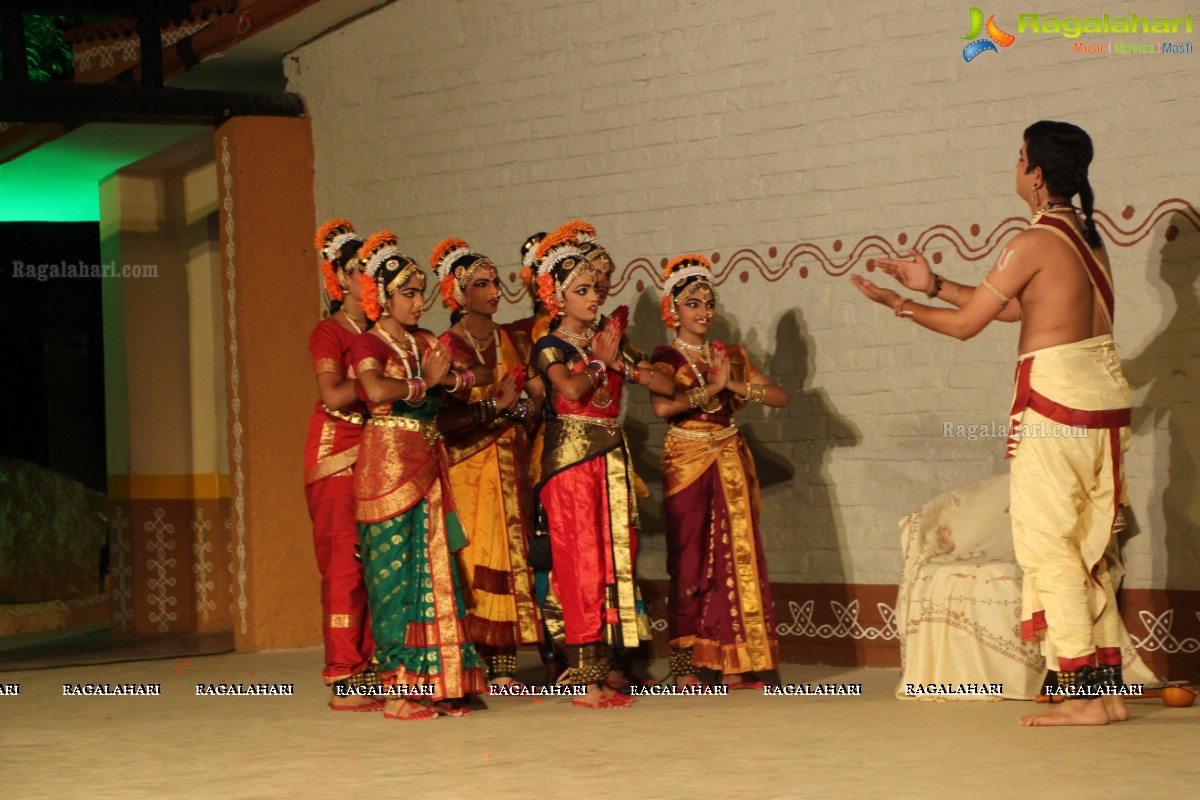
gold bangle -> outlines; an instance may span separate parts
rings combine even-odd
[[[747,383],[747,392],[745,398],[748,403],[763,403],[766,389],[765,385]]]
[[[707,393],[704,388],[699,387],[695,387],[688,391],[689,400],[693,408],[701,408],[707,404],[709,399]]]
[[[905,316],[905,312],[903,312],[903,306],[910,300],[907,298],[900,297],[892,305],[894,313],[897,317]]]

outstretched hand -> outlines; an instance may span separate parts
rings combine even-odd
[[[898,293],[892,290],[880,287],[868,279],[858,275],[852,275],[850,279],[854,286],[860,290],[865,297],[884,306],[892,307],[900,297]]]
[[[875,267],[899,281],[905,288],[927,294],[932,290],[934,282],[932,270],[924,256],[914,248],[910,248],[908,252],[913,256],[912,260],[886,259],[873,259],[870,263]]]

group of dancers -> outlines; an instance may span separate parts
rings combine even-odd
[[[494,263],[458,238],[440,243],[429,260],[453,323],[440,337],[417,326],[426,304],[427,276],[386,231],[362,241],[345,219],[324,224],[316,241],[334,313],[312,333],[311,348],[321,399],[309,425],[306,484],[323,587],[327,681],[343,690],[376,682],[428,689],[425,701],[334,693],[334,709],[382,709],[389,718],[419,719],[466,713],[462,698],[514,681],[517,647],[539,645],[552,679],[587,688],[573,703],[598,709],[628,706],[629,653],[650,635],[637,583],[638,496],[646,491],[634,472],[619,417],[625,387],[646,389],[655,413],[668,422],[662,465],[668,560],[669,683],[695,684],[699,667],[716,670],[729,685],[753,686],[778,663],[778,644],[759,530],[759,491],[753,462],[732,418],[747,403],[786,407],[788,395],[752,364],[744,348],[708,339],[715,313],[715,281],[707,260],[694,254],[672,259],[663,274],[662,316],[673,338],[647,357],[626,336],[627,308],[602,318],[614,263],[592,227],[576,220],[524,243],[522,277],[535,305],[532,316],[506,325],[495,324],[501,282]],[[1041,121],[1025,129],[1016,166],[1016,190],[1032,213],[1029,229],[1015,236],[977,287],[938,276],[915,248],[910,259],[877,259],[875,267],[944,307],[921,304],[856,274],[850,279],[867,298],[932,331],[966,340],[995,320],[1020,323],[1009,455],[1014,549],[1024,574],[1021,637],[1039,643],[1067,702],[1021,720],[1024,725],[1102,725],[1127,719],[1115,584],[1121,570],[1112,536],[1127,492],[1122,458],[1130,439],[1130,395],[1112,337],[1115,297],[1109,260],[1096,225],[1088,170],[1094,151],[1088,134],[1070,123]],[[1071,437],[1033,436],[1051,423],[1072,427]]]
[[[672,259],[665,269],[662,311],[672,339],[648,356],[627,337],[628,308],[601,316],[615,264],[592,226],[578,220],[530,237],[522,247],[522,279],[533,301],[531,316],[499,325],[500,277],[494,262],[461,239],[446,239],[434,249],[429,264],[452,323],[440,336],[418,326],[432,292],[420,264],[400,251],[396,235],[385,230],[363,239],[345,218],[323,224],[315,237],[332,312],[311,334],[310,349],[320,398],[307,431],[305,483],[322,583],[325,670],[333,710],[382,711],[387,718],[414,720],[470,713],[465,698],[516,684],[517,649],[537,646],[551,681],[582,687],[571,702],[591,709],[630,705],[631,653],[651,635],[637,580],[638,500],[649,492],[636,475],[619,417],[625,388],[648,390],[654,412],[668,422],[662,465],[668,553],[669,684],[699,685],[698,668],[712,669],[730,686],[760,687],[759,674],[779,665],[773,608],[759,532],[760,502],[754,463],[732,417],[748,403],[786,407],[788,395],[753,365],[744,348],[708,339],[716,314],[715,280],[707,259],[693,254]]]

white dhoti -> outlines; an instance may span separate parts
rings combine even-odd
[[[1014,460],[1011,471],[1011,512],[1015,553],[1024,574],[1021,638],[1039,639],[1049,667],[1071,673],[1083,667],[1119,666],[1121,624],[1113,588],[1124,572],[1115,547],[1110,547],[1120,507],[1127,502],[1122,457],[1130,442],[1130,393],[1110,335],[1026,353],[1019,361],[1008,457]]]

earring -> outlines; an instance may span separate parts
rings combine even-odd
[[[1032,205],[1034,212],[1030,219],[1030,225],[1035,224],[1045,209],[1040,200],[1040,194],[1038,190],[1039,187],[1035,186],[1031,192]]]

